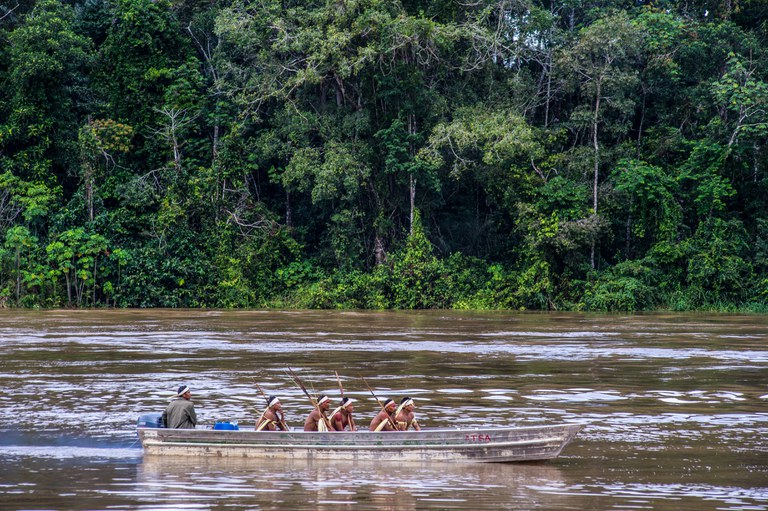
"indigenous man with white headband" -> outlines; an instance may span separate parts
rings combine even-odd
[[[195,429],[197,422],[196,413],[191,398],[191,391],[189,387],[185,385],[181,385],[178,389],[176,397],[172,399],[168,406],[162,415],[163,422],[167,428],[184,429]]]
[[[265,430],[272,431],[278,430],[287,431],[287,427],[284,420],[284,415],[281,408],[281,403],[278,397],[274,396],[269,396],[267,403],[267,407],[256,424],[256,431],[261,431]]]
[[[335,431],[345,431],[348,426],[350,431],[355,431],[357,430],[352,413],[354,409],[353,400],[348,397],[343,397],[340,402],[340,406],[335,409],[330,415],[331,419],[331,425]]]
[[[403,397],[395,415],[395,420],[398,430],[405,431],[412,427],[415,431],[420,431],[420,427],[415,418],[414,407],[415,409],[414,401],[409,397]]]
[[[374,417],[369,426],[369,430],[374,432],[387,431],[395,431],[394,422],[394,414],[396,407],[395,402],[391,399],[387,399],[384,403],[380,412]]]
[[[330,406],[330,399],[325,395],[320,395],[317,400],[316,406],[306,419],[304,426],[304,431],[319,431],[324,432],[332,429],[329,419],[325,414]]]

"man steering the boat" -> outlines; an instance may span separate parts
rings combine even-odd
[[[343,397],[340,402],[340,406],[335,409],[330,415],[332,428],[336,431],[345,431],[348,427],[350,431],[357,431],[357,430],[352,413],[354,409],[353,400],[347,397]]]
[[[409,397],[403,397],[395,415],[395,420],[398,430],[403,431],[407,431],[410,427],[417,431],[420,431],[420,427],[415,418],[415,411],[414,413],[415,405],[413,400]]]
[[[267,407],[256,424],[256,431],[273,431],[277,430],[286,431],[288,430],[287,426],[284,420],[284,415],[281,408],[281,404],[279,398],[275,396],[270,396],[267,403]]]
[[[191,400],[191,391],[189,387],[185,385],[181,385],[178,389],[176,397],[172,399],[168,406],[162,415],[162,420],[166,428],[181,429],[195,429],[197,422],[196,414],[193,403]]]
[[[394,413],[397,406],[392,399],[387,399],[382,407],[382,409],[372,420],[369,426],[370,431],[378,432],[383,431],[395,431]]]
[[[309,415],[306,420],[304,426],[304,431],[318,431],[323,432],[332,430],[332,427],[326,413],[330,406],[330,399],[325,395],[320,395],[317,400],[316,406]]]

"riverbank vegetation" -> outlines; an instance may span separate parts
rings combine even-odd
[[[0,304],[23,307],[219,307],[557,309],[586,310],[768,310],[768,53],[768,3],[761,0],[483,0],[468,3],[440,0],[19,0],[0,5]]]

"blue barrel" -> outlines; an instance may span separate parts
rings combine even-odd
[[[213,430],[239,430],[239,426],[235,422],[225,421],[217,421],[214,425]]]

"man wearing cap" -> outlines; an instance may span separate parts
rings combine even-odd
[[[412,427],[415,431],[420,431],[420,427],[415,418],[414,407],[415,409],[414,401],[409,397],[404,397],[401,402],[395,415],[395,420],[398,430],[405,431]]]
[[[354,409],[353,400],[347,397],[343,397],[340,402],[340,406],[333,411],[330,416],[331,418],[331,425],[335,431],[345,431],[348,426],[350,431],[357,431],[352,414]]]
[[[331,429],[330,421],[325,414],[330,406],[330,401],[328,397],[324,395],[320,395],[317,401],[317,404],[306,420],[304,426],[304,431],[319,431],[323,432]]]
[[[287,427],[284,421],[284,416],[281,410],[281,404],[279,399],[275,396],[270,396],[268,399],[267,407],[257,423],[256,427],[256,431],[261,431],[265,430],[272,431],[278,430],[287,431]]]
[[[374,432],[387,431],[394,431],[394,417],[393,415],[396,409],[396,403],[391,399],[387,399],[384,403],[383,408],[372,420],[369,426],[369,430]]]
[[[163,422],[167,428],[182,429],[195,429],[197,422],[196,413],[191,399],[191,392],[189,387],[185,385],[181,385],[178,389],[176,397],[172,399],[162,416]]]

